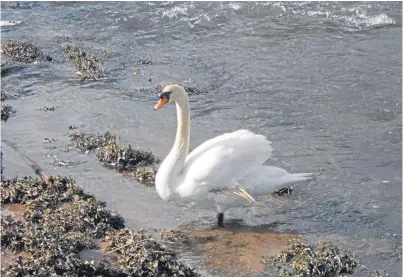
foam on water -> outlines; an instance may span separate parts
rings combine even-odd
[[[231,12],[235,11],[243,15],[252,16],[275,17],[280,18],[285,17],[289,18],[301,16],[311,17],[318,20],[326,19],[339,22],[341,26],[345,26],[349,31],[353,31],[365,29],[377,26],[396,24],[395,20],[383,12],[383,10],[376,5],[359,3],[347,3],[344,5],[339,5],[329,2],[322,3],[304,2],[274,2],[240,3],[234,2],[217,5],[214,3],[207,3],[203,4],[190,2],[177,2],[175,3],[169,2],[157,8],[157,16],[160,18],[168,18],[171,20],[176,20],[188,22],[189,27],[193,28],[196,25],[204,21],[210,21],[223,16],[231,16]]]
[[[228,4],[228,7],[232,8],[234,10],[239,10],[243,7],[242,6],[240,3],[232,2]]]
[[[375,26],[387,25],[392,24],[396,24],[395,20],[394,20],[383,13],[378,15],[371,16],[367,16],[365,12],[362,13],[355,9],[357,15],[351,16],[344,16],[335,14],[329,11],[317,10],[319,11],[307,11],[305,15],[312,16],[320,16],[333,19],[339,20],[343,22],[347,27],[359,29],[360,30],[365,28],[369,28]]]
[[[371,16],[361,15],[356,18],[352,17],[344,17],[343,19],[345,20],[353,26],[360,28],[358,29],[366,28],[383,25],[396,24],[395,20],[394,20],[386,15],[386,14],[383,13],[375,16]]]
[[[383,25],[396,24],[395,20],[384,13],[374,14],[370,14],[371,12],[375,13],[374,8],[371,4],[353,4],[353,7],[349,7],[337,6],[332,3],[326,3],[313,5],[312,3],[303,2],[295,3],[291,3],[279,2],[281,3],[264,4],[282,12],[278,14],[279,18],[284,16],[289,17],[295,15],[300,15],[304,16],[326,18],[339,21],[348,27],[348,28],[361,30],[362,29]]]
[[[162,17],[166,16],[170,18],[174,18],[178,17],[182,15],[187,16],[188,14],[188,9],[193,6],[191,5],[187,5],[183,6],[175,6],[166,10],[163,10],[162,13]]]

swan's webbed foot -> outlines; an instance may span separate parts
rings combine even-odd
[[[217,214],[218,226],[219,228],[223,228],[224,226],[224,213],[219,213]]]

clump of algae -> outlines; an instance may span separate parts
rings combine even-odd
[[[64,48],[67,59],[73,63],[76,67],[78,71],[76,76],[82,80],[99,80],[104,78],[103,71],[99,64],[100,60],[93,55],[89,56],[81,49],[78,46],[68,45]]]
[[[86,194],[69,178],[57,176],[53,176],[48,183],[38,179],[27,177],[1,181],[1,204],[19,204],[24,206],[23,220],[18,220],[9,215],[1,215],[1,246],[3,250],[15,253],[16,257],[3,271],[6,276],[40,276],[57,275],[70,276],[76,272],[83,271],[87,276],[97,269],[100,273],[108,273],[109,269],[105,267],[105,263],[95,264],[90,269],[85,262],[80,260],[78,253],[82,250],[95,247],[93,239],[104,235],[108,231],[124,227],[123,220],[116,212],[106,210],[105,205],[98,201],[91,195]]]
[[[14,60],[29,63],[33,62],[37,60],[43,60],[52,61],[51,57],[42,53],[36,46],[31,43],[22,41],[14,40],[6,40],[1,46],[1,51],[5,54],[13,58]]]
[[[147,236],[143,230],[133,231],[126,229],[122,229],[107,233],[106,240],[108,244],[107,250],[121,254],[118,259],[118,264],[124,268],[134,276],[200,276],[190,268],[189,268],[178,262],[175,253],[159,243],[153,238],[151,236]]]
[[[1,102],[5,101],[8,97],[6,93],[2,92],[1,93]]]
[[[133,149],[130,145],[122,147],[118,144],[116,136],[108,132],[96,135],[90,135],[80,132],[76,132],[69,135],[76,148],[82,152],[86,152],[95,151],[95,156],[98,161],[109,168],[112,168],[120,172],[128,172],[139,181],[144,184],[151,185],[154,183],[156,171],[155,166],[159,161],[153,154],[152,152],[141,149]]]
[[[272,193],[273,195],[282,196],[291,195],[293,191],[293,186],[289,186],[289,187],[282,188],[277,190]]]
[[[98,201],[91,195],[85,193],[71,178],[53,176],[46,182],[29,177],[1,180],[1,205],[22,205],[24,208],[23,219],[18,219],[10,215],[1,215],[1,239],[2,255],[12,258],[1,271],[1,276],[146,276],[179,276],[188,277],[199,276],[193,270],[178,262],[175,253],[168,250],[151,237],[145,235],[143,231],[132,231],[125,229],[123,219],[115,212],[106,209],[104,203]],[[118,255],[117,263],[107,259],[97,260],[82,260],[79,255],[81,250],[97,248],[108,256],[112,252]],[[101,249],[94,239],[106,241],[107,249]]]
[[[6,121],[9,119],[11,113],[15,112],[15,111],[10,105],[6,104],[1,104],[1,120]]]
[[[269,259],[268,262],[276,265],[282,276],[301,276],[324,277],[333,277],[344,276],[344,274],[353,274],[358,266],[359,264],[357,260],[341,250],[336,246],[330,242],[322,242],[316,247],[310,246],[298,239],[292,239],[286,249],[284,250],[276,257]]]

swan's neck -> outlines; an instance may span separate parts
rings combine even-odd
[[[178,167],[182,170],[184,166],[186,158],[188,154],[189,150],[190,123],[189,107],[189,103],[187,97],[184,100],[176,103],[177,115],[177,130],[174,145],[169,155],[173,154],[176,158],[176,163]]]
[[[187,95],[185,97],[176,102],[177,116],[177,130],[174,144],[170,152],[161,165],[156,176],[156,188],[157,192],[161,198],[167,201],[172,197],[174,187],[178,186],[179,176],[184,167],[186,158],[188,154],[189,150],[190,123],[189,106]]]

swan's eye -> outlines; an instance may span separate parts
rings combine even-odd
[[[162,92],[159,96],[160,99],[167,98],[169,101],[170,97],[170,96],[172,92]]]

